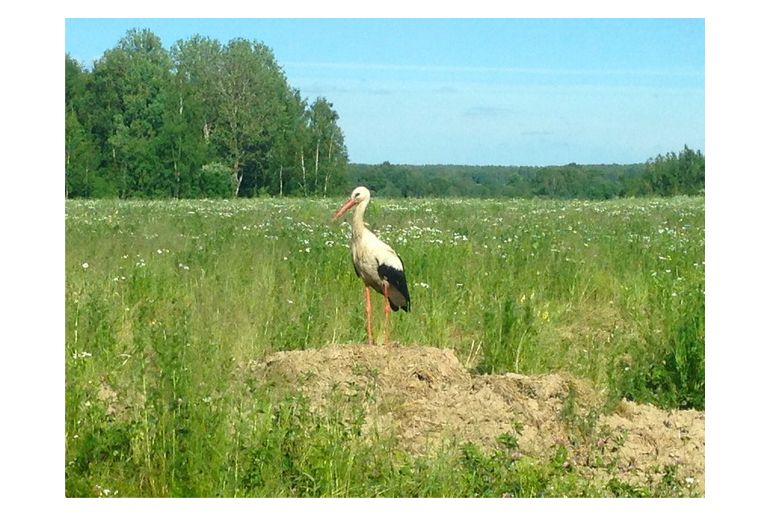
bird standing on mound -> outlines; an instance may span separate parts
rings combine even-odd
[[[408,312],[410,308],[410,300],[404,268],[402,261],[395,251],[365,227],[363,217],[371,197],[370,191],[361,185],[353,190],[349,200],[335,213],[333,219],[336,220],[355,205],[350,245],[355,272],[364,281],[365,306],[369,345],[374,343],[372,332],[370,286],[385,297],[385,341],[388,341],[388,326],[391,308],[394,312],[400,309]]]

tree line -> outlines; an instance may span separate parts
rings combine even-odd
[[[703,194],[705,186],[705,156],[699,151],[694,151],[686,146],[678,153],[671,152],[649,159],[646,163],[585,165],[573,163],[557,166],[472,166],[450,165],[395,165],[387,162],[377,165],[349,164],[347,168],[347,186],[363,184],[385,197],[438,197],[442,196],[496,198],[605,199],[623,197],[657,195],[662,196]]]
[[[114,46],[88,69],[66,54],[65,62],[65,184],[67,197],[220,197],[247,196],[265,193],[273,195],[324,195],[341,184],[348,158],[344,140],[333,105],[322,96],[310,103],[289,85],[271,50],[261,42],[235,39],[224,45],[214,39],[196,35],[165,50],[159,38],[149,30],[131,30]]]
[[[626,196],[702,194],[705,183],[705,156],[685,146],[681,152],[655,156],[644,163],[623,165],[495,166],[349,164],[344,137],[334,105],[322,96],[309,103],[296,88],[290,86],[271,49],[260,42],[235,38],[226,44],[198,35],[177,42],[167,51],[152,31],[133,29],[89,68],[65,55],[65,189],[67,197],[174,198],[273,195],[340,195],[363,183],[384,197],[528,197],[601,199]]]

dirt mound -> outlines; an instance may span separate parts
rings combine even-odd
[[[365,431],[381,434],[393,432],[401,446],[415,453],[426,453],[448,443],[470,441],[487,450],[500,446],[499,435],[508,434],[518,442],[516,453],[548,460],[560,446],[568,449],[570,466],[580,468],[588,475],[599,478],[610,474],[630,482],[661,476],[669,466],[677,465],[676,474],[688,483],[696,495],[704,493],[704,413],[697,411],[668,411],[624,401],[613,414],[601,414],[602,400],[587,383],[567,375],[554,374],[530,376],[509,373],[501,375],[471,375],[459,361],[452,350],[423,347],[387,346],[368,346],[356,344],[300,351],[278,352],[249,365],[249,370],[260,383],[302,392],[319,411],[337,402],[365,410]]]

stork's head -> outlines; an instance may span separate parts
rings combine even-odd
[[[342,205],[334,215],[333,219],[335,220],[342,216],[349,209],[354,206],[369,200],[371,196],[370,192],[365,186],[359,186],[353,190],[349,199],[346,203]]]

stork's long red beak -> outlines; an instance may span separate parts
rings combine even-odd
[[[351,198],[346,203],[342,205],[334,215],[333,220],[337,219],[353,206],[356,204],[355,200]]]

